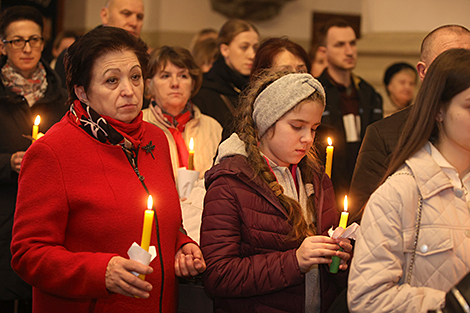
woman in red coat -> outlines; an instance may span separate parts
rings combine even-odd
[[[316,130],[320,124],[325,104],[325,94],[322,85],[309,74],[267,73],[251,83],[243,102],[238,122],[238,132],[221,144],[215,166],[206,173],[206,193],[201,233],[201,246],[208,268],[203,277],[206,289],[214,296],[215,312],[326,312],[340,289],[345,287],[346,276],[330,274],[327,269],[333,255],[343,259],[340,268],[345,271],[352,247],[349,240],[335,240],[325,236],[328,229],[338,223],[338,213],[335,208],[335,198],[331,182],[317,159],[313,144]]]
[[[195,275],[204,270],[205,266],[200,249],[181,230],[181,213],[173,176],[167,140],[163,132],[156,127],[143,121],[141,109],[143,100],[145,70],[148,62],[147,47],[143,42],[121,28],[103,27],[91,31],[76,41],[67,51],[66,62],[70,109],[66,116],[27,150],[21,169],[12,245],[12,267],[24,280],[33,286],[33,312],[176,312],[177,294],[176,276]],[[149,193],[153,196],[155,217],[150,244],[156,246],[157,256],[148,266],[129,259],[127,253],[133,242],[141,243],[144,211]],[[145,280],[136,277],[133,272],[146,275]]]

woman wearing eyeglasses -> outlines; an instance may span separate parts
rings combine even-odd
[[[40,114],[41,120],[39,131],[44,133],[68,111],[65,103],[67,94],[61,87],[60,79],[47,63],[41,61],[41,55],[44,45],[42,37],[43,23],[42,15],[37,9],[27,6],[17,6],[6,9],[0,20],[1,53],[0,66],[0,188],[0,270],[2,279],[0,279],[0,307],[3,312],[13,312],[14,302],[19,301],[19,313],[28,306],[31,311],[31,288],[18,277],[12,270],[10,264],[11,258],[10,249],[11,233],[15,208],[18,177],[23,156],[26,150],[31,144],[31,140],[23,136],[31,135],[32,127],[36,116]]]

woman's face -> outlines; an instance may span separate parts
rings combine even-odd
[[[167,112],[175,116],[183,110],[191,95],[192,90],[194,86],[194,83],[189,73],[188,69],[179,67],[168,61],[165,68],[158,70],[156,74],[152,78],[147,80],[147,83],[158,105]]]
[[[286,50],[283,50],[276,55],[273,60],[272,64],[272,68],[276,70],[285,70],[298,73],[307,73],[307,67],[303,60],[299,57]]]
[[[44,44],[41,38],[42,36],[40,26],[34,22],[29,20],[22,20],[13,22],[7,26],[4,39],[8,41],[19,39],[27,40],[33,38],[39,38],[40,43],[39,46],[32,48],[30,42],[27,42],[23,48],[16,49],[11,43],[2,43],[2,53],[7,56],[15,69],[17,71],[25,78],[30,78],[34,71],[35,71],[40,60]]]
[[[250,75],[256,51],[258,47],[259,43],[259,36],[255,31],[251,30],[250,31],[246,31],[239,34],[233,38],[229,45],[223,44],[220,47],[221,53],[225,59],[226,64],[232,69],[237,71],[243,75]]]
[[[292,164],[298,164],[301,160],[308,152],[312,145],[315,137],[316,131],[320,124],[322,115],[324,108],[322,103],[318,101],[305,100],[300,103],[292,110],[285,114],[282,118],[277,121],[275,125],[266,132],[261,139],[259,148],[270,160],[274,161],[277,165],[286,167]]]
[[[391,79],[388,86],[386,87],[390,95],[391,100],[400,108],[403,108],[409,105],[413,99],[416,85],[416,80],[417,78],[415,72],[410,69],[403,69],[395,74]]]
[[[75,92],[78,98],[89,106],[101,115],[108,116],[126,123],[130,123],[139,113],[142,107],[144,85],[141,66],[137,57],[134,52],[128,50],[124,51],[115,51],[109,52],[97,58],[94,63],[92,70],[92,76],[87,93],[82,86],[75,86]]]
[[[465,170],[467,173],[470,169],[470,87],[452,98],[447,110],[441,109],[436,120],[442,125],[439,129],[439,136],[436,146],[446,159],[458,170]]]

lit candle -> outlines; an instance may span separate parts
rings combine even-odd
[[[349,213],[347,212],[348,206],[347,194],[344,199],[344,210],[341,215],[339,226],[343,228],[344,230],[345,228],[346,230]],[[337,273],[339,269],[339,267],[341,260],[338,256],[333,256],[332,258],[332,262],[330,265],[330,272],[333,273]],[[340,251],[343,251],[342,247],[341,249],[340,247]]]
[[[189,147],[189,153],[188,166],[188,170],[194,170],[194,141],[192,137],[190,138]]]
[[[38,129],[41,119],[39,115],[37,115],[33,126],[32,133],[33,143],[37,138],[38,140]]]
[[[349,215],[348,210],[348,202],[347,195],[345,195],[344,202],[344,210],[341,215],[339,226],[340,227],[341,227],[346,230],[348,218]]]
[[[149,195],[147,203],[147,210],[145,210],[144,217],[143,229],[142,233],[141,248],[148,252],[149,250],[150,243],[153,225],[154,215],[153,204],[153,200],[151,195]],[[139,277],[143,280],[145,280],[145,275],[140,274]]]
[[[328,144],[328,145],[326,149],[326,160],[325,171],[327,175],[331,178],[332,166],[333,154],[334,148],[332,145],[332,141],[330,137],[327,138]]]

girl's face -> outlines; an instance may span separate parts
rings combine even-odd
[[[245,76],[250,75],[256,51],[258,47],[259,43],[259,36],[255,31],[251,30],[240,33],[234,37],[232,41],[227,45],[223,43],[220,47],[220,51],[224,58],[227,65],[232,69],[237,71]]]
[[[320,101],[304,100],[278,120],[263,136],[260,141],[259,149],[271,160],[280,166],[287,167],[292,164],[298,164],[301,160],[308,152],[312,145],[314,140],[316,131],[321,123],[321,119],[324,107]]]
[[[459,174],[464,174],[469,171],[470,167],[470,87],[452,98],[447,110],[442,109],[439,113],[437,119],[441,124],[439,132],[439,138],[436,146],[443,155],[459,172]]]

